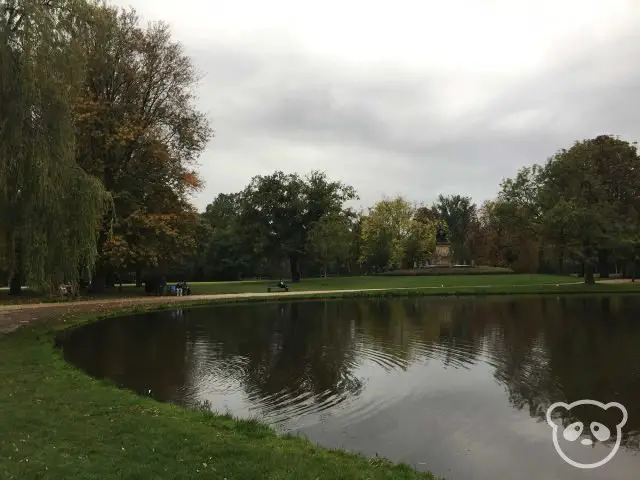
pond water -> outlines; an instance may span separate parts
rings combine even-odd
[[[213,410],[261,419],[281,431],[297,432],[322,445],[384,456],[451,479],[640,479],[640,298],[629,296],[595,297],[546,297],[359,299],[225,305],[160,312],[101,321],[73,331],[63,340],[65,358],[97,378],[109,377],[123,387],[189,407],[208,400]],[[570,402],[584,399],[621,403],[629,414],[622,431],[621,448],[609,462],[599,468],[580,469],[566,463],[556,452],[545,411],[556,401]],[[565,454],[579,463],[594,463],[611,453],[622,414],[619,409],[585,405],[568,410],[558,409],[553,422],[559,425],[559,446]],[[563,428],[580,420],[584,427],[577,441],[564,440]],[[611,437],[600,442],[590,427],[595,420],[610,430]]]

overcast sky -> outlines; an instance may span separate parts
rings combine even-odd
[[[542,162],[560,148],[570,146],[574,140],[609,132],[631,141],[640,140],[640,0],[423,0],[371,1],[351,0],[314,2],[269,0],[117,0],[114,4],[134,7],[145,21],[163,20],[171,24],[175,39],[182,43],[204,77],[199,88],[199,107],[210,116],[216,135],[200,160],[200,170],[207,187],[193,200],[201,210],[218,194],[241,190],[254,175],[269,174],[277,169],[304,174],[315,168],[356,187],[365,207],[386,195],[402,194],[412,201],[430,203],[440,194],[458,193],[471,196],[478,203],[495,195],[500,181],[524,165]]]

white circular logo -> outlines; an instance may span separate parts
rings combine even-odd
[[[586,399],[577,401],[570,404],[562,402],[557,402],[551,405],[548,409],[546,415],[547,422],[553,428],[553,440],[554,446],[557,452],[564,461],[573,466],[582,469],[590,469],[599,467],[609,462],[617,452],[620,446],[622,438],[622,427],[627,423],[628,415],[626,408],[618,402],[611,402],[606,404],[593,400]],[[622,413],[622,418],[616,426],[616,431],[612,432],[607,426],[595,421],[586,426],[580,421],[575,422],[564,428],[561,433],[563,439],[569,442],[576,442],[585,432],[585,427],[597,441],[604,442],[611,439],[612,435],[615,434],[615,443],[612,449],[606,457],[595,463],[580,463],[570,458],[563,450],[560,445],[559,438],[559,425],[552,421],[552,416],[555,411],[564,410],[568,411],[575,407],[582,405],[589,405],[596,406],[604,410],[617,409]],[[589,438],[584,438],[579,442],[585,446],[592,446],[594,442]]]

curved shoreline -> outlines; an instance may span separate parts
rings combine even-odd
[[[203,299],[141,303],[129,302],[129,307],[112,308],[115,302],[109,302],[110,311],[70,312],[37,318],[44,321],[34,322],[0,337],[0,410],[13,413],[4,420],[0,438],[0,478],[31,478],[50,475],[54,478],[122,478],[132,476],[136,478],[212,478],[265,478],[315,480],[323,477],[362,480],[437,480],[430,472],[420,472],[406,464],[394,463],[380,456],[369,458],[361,454],[319,446],[304,438],[291,435],[278,435],[271,427],[258,421],[241,419],[200,409],[188,409],[169,403],[163,403],[122,388],[107,380],[95,379],[64,360],[61,350],[54,347],[56,337],[79,326],[111,317],[174,308],[178,302],[187,306],[207,304],[245,302],[252,298],[260,302],[272,300],[268,295],[241,296],[227,295]],[[318,298],[313,293],[306,298]],[[50,313],[54,308],[42,308]]]
[[[597,294],[640,293],[640,289],[622,285],[604,285],[594,288],[571,283],[559,284],[409,288],[203,295],[187,297],[141,297],[46,304],[8,305],[0,307],[0,318],[10,319],[22,314],[23,321],[9,323],[11,333],[0,336],[0,409],[14,413],[4,421],[3,434],[0,438],[0,478],[25,478],[43,474],[42,465],[56,478],[97,475],[103,478],[117,478],[134,472],[162,478],[189,478],[207,472],[215,478],[261,478],[262,472],[271,472],[271,478],[315,479],[320,478],[388,479],[433,479],[432,474],[417,472],[408,465],[394,464],[380,457],[366,458],[361,455],[316,446],[304,439],[279,436],[270,428],[263,424],[161,403],[91,377],[64,361],[60,351],[52,348],[56,336],[64,331],[105,318],[185,306],[216,304],[301,300],[322,298],[408,296],[555,294]],[[62,451],[81,459],[92,457],[92,462],[66,463],[61,460]],[[237,462],[226,459],[230,451],[235,453]]]

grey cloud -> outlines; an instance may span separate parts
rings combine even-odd
[[[196,200],[201,208],[221,191],[239,190],[254,175],[278,169],[302,172],[315,168],[327,169],[329,175],[350,182],[360,191],[363,203],[372,203],[382,194],[403,193],[412,200],[431,202],[438,193],[464,193],[479,202],[494,195],[502,178],[513,175],[520,166],[541,161],[573,141],[602,133],[615,133],[633,141],[640,124],[640,113],[633,101],[640,93],[640,68],[633,63],[640,53],[640,42],[621,31],[620,36],[598,46],[578,45],[576,51],[563,51],[556,63],[535,75],[513,81],[481,107],[458,119],[447,119],[441,115],[441,94],[455,78],[382,67],[365,69],[354,65],[331,63],[296,53],[245,45],[209,45],[206,51],[190,50],[199,68],[207,73],[201,89],[201,106],[211,112],[217,135],[202,162],[202,172],[209,186]],[[486,81],[478,82],[479,95],[483,95]]]

